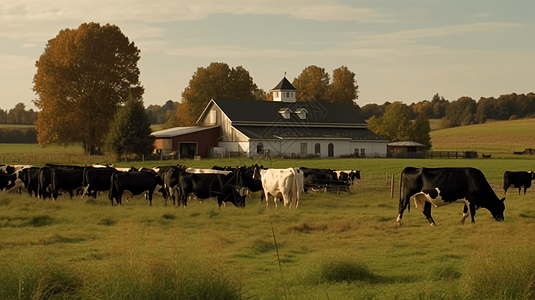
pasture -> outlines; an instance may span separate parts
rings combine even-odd
[[[487,210],[478,210],[474,224],[461,225],[462,206],[453,204],[432,211],[437,227],[430,227],[423,214],[412,205],[410,212],[405,212],[401,228],[395,225],[399,196],[399,175],[404,167],[443,167],[450,166],[475,167],[481,169],[501,199],[503,192],[500,185],[504,171],[531,169],[532,160],[497,159],[438,159],[432,160],[390,159],[270,160],[219,160],[179,161],[187,166],[209,168],[215,165],[241,165],[262,164],[266,167],[310,167],[361,170],[362,177],[350,194],[311,193],[302,197],[298,210],[274,209],[273,202],[266,208],[258,193],[249,198],[244,209],[228,206],[220,209],[210,199],[202,203],[191,201],[186,209],[163,205],[163,198],[156,195],[151,208],[140,195],[121,206],[111,206],[105,193],[94,199],[60,197],[55,203],[12,193],[0,194],[0,299],[533,299],[535,295],[535,192],[530,188],[525,196],[519,196],[513,188],[507,196],[504,222],[495,222]],[[396,187],[394,198],[390,197],[390,175],[395,174]],[[123,164],[152,167],[153,162]]]

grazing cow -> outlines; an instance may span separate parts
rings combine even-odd
[[[60,168],[52,170],[51,175],[52,199],[55,201],[58,197],[60,190],[67,191],[72,199],[73,191],[82,188],[83,182],[84,169],[79,168],[75,168],[69,169]]]
[[[108,167],[89,166],[84,169],[83,174],[83,186],[84,190],[82,194],[82,199],[86,194],[96,199],[97,192],[102,192],[110,189],[111,175],[118,170],[114,169],[116,168]]]
[[[343,190],[349,191],[350,186],[349,181],[342,181],[338,179],[338,175],[335,170],[329,169],[321,169],[301,167],[300,169],[304,172],[304,185],[305,191],[311,190],[316,191],[321,190],[326,191],[333,190],[337,192]]]
[[[28,191],[28,192],[31,198],[34,194],[36,198],[38,195],[38,181],[39,167],[31,167],[27,168],[23,168],[18,174],[18,177],[22,182]]]
[[[0,174],[11,174],[15,173],[15,169],[14,166],[10,165],[0,165]]]
[[[51,177],[52,171],[58,169],[77,169],[82,170],[85,168],[80,166],[66,165],[61,165],[45,164],[45,166],[40,169],[38,175],[38,197],[44,199],[51,196],[51,183],[52,185]]]
[[[243,176],[245,176],[244,168],[240,168],[235,171],[229,173],[225,175],[221,174],[199,173],[199,174],[184,172],[180,173],[178,189],[176,187],[175,189],[181,204],[185,207],[187,206],[187,199],[190,194],[194,195],[199,199],[206,199],[216,197],[220,208],[222,204],[229,201],[237,207],[245,207],[245,192],[246,188],[243,187]]]
[[[9,190],[15,186],[15,182],[17,179],[17,174],[13,173],[11,174],[0,174],[0,191],[7,190]]]
[[[519,194],[520,195],[521,189],[523,186],[524,190],[524,195],[526,194],[526,190],[531,187],[532,180],[535,179],[535,173],[532,171],[528,171],[514,172],[506,171],[504,174],[503,182],[504,194],[506,194],[508,189],[512,184],[514,188],[518,188]]]
[[[436,225],[431,215],[431,206],[438,207],[453,203],[459,203],[464,204],[463,216],[461,220],[463,224],[468,215],[468,208],[470,212],[472,223],[474,223],[474,217],[477,209],[483,207],[490,211],[496,221],[504,221],[503,213],[505,208],[504,203],[505,198],[500,200],[494,192],[483,174],[480,170],[473,168],[419,168],[407,167],[402,172],[401,176],[399,205],[397,223],[401,225],[402,214],[408,206],[410,211],[410,199],[414,198],[415,206],[420,209],[428,220],[431,226]]]
[[[176,166],[169,166],[155,167],[155,169],[162,180],[163,184],[163,187],[165,203],[166,206],[169,198],[171,198],[173,202],[173,205],[176,205],[177,197],[174,192],[174,189],[178,186],[179,182],[179,175],[187,168],[183,166],[178,165]]]
[[[163,186],[163,183],[161,179],[156,173],[143,171],[129,172],[123,172],[117,171],[112,174],[109,193],[108,196],[113,206],[113,199],[116,199],[117,204],[121,204],[123,194],[127,191],[132,195],[138,195],[146,192],[150,205],[152,205],[152,197],[155,190],[158,185]]]
[[[269,195],[272,195],[274,200],[275,206],[277,209],[277,199],[282,198],[285,207],[291,208],[292,201],[297,209],[300,193],[301,195],[301,189],[304,193],[304,175],[301,169],[298,176],[295,175],[298,173],[297,169],[292,168],[282,169],[263,169],[256,167],[253,175],[255,179],[260,179],[263,187],[266,201],[266,206],[269,206]]]

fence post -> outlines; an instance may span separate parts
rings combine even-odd
[[[395,183],[394,180],[394,174],[392,174],[391,179],[391,200],[394,196]]]

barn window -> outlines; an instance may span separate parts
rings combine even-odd
[[[361,148],[360,150],[361,150],[360,156],[363,157],[365,157],[366,153],[365,152],[365,148]]]
[[[321,145],[318,143],[316,143],[315,146],[315,154],[319,156],[321,153]]]
[[[334,145],[331,143],[329,143],[328,148],[328,157],[334,157]]]
[[[264,149],[263,145],[264,144],[259,142],[257,145],[257,154],[262,154]]]
[[[286,94],[287,99],[288,98],[290,98],[290,93],[288,91]]]
[[[212,124],[216,124],[217,122],[217,111],[214,109],[213,108],[210,112],[209,119],[209,123]]]

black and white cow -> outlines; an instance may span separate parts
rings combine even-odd
[[[110,187],[111,177],[113,173],[117,171],[115,168],[107,166],[101,167],[88,166],[84,169],[83,174],[83,181],[82,185],[84,189],[82,197],[86,195],[96,198],[97,192],[109,191]]]
[[[508,189],[511,185],[519,190],[519,195],[523,186],[524,189],[524,195],[526,194],[526,190],[531,187],[532,180],[535,179],[535,173],[532,171],[528,171],[514,172],[506,171],[504,174],[503,182],[504,194],[506,194]]]
[[[165,166],[161,167],[157,167],[159,176],[160,176],[164,184],[163,186],[166,192],[165,195],[165,206],[169,198],[171,198],[173,202],[173,205],[176,205],[177,198],[177,194],[172,191],[178,190],[179,181],[179,177],[181,173],[185,171],[186,167],[180,166]]]
[[[15,186],[15,182],[17,179],[17,174],[14,173],[10,174],[5,174],[1,173],[0,176],[0,191],[7,190],[9,190]]]
[[[246,188],[242,187],[243,179],[246,175],[241,168],[240,168],[225,175],[221,174],[199,173],[199,174],[184,172],[180,174],[178,189],[175,193],[179,196],[179,203],[185,207],[187,206],[187,199],[190,194],[194,194],[199,199],[217,198],[219,208],[224,203],[229,201],[237,207],[245,207],[245,192]]]
[[[468,208],[470,212],[472,223],[474,223],[474,217],[477,209],[483,207],[490,211],[496,221],[504,221],[503,213],[505,209],[504,202],[505,198],[500,200],[494,192],[483,174],[480,170],[473,168],[419,168],[407,167],[402,172],[401,176],[399,205],[397,223],[401,226],[401,221],[404,210],[408,207],[410,208],[410,200],[414,198],[415,206],[420,209],[428,220],[431,226],[436,225],[431,215],[431,206],[438,207],[453,203],[459,203],[464,204],[463,216],[461,220],[463,224],[468,215]]]
[[[163,182],[159,176],[154,172],[145,171],[125,172],[116,171],[112,174],[109,193],[108,196],[113,206],[113,199],[116,199],[117,204],[121,204],[123,194],[127,191],[132,195],[138,195],[146,192],[150,205],[152,204],[153,193],[158,185],[163,186]]]
[[[22,182],[26,188],[31,198],[34,194],[36,198],[38,195],[38,181],[39,167],[27,167],[29,168],[24,168],[19,172],[17,176]]]

